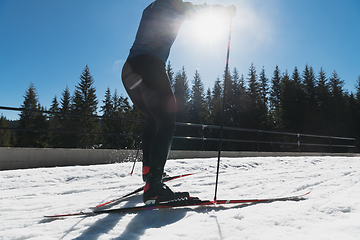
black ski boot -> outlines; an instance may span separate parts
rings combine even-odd
[[[144,188],[143,198],[143,202],[148,205],[148,204],[152,204],[168,202],[174,202],[188,200],[190,197],[188,192],[175,192],[175,193],[167,186],[162,182],[162,175],[164,174],[158,174],[160,175],[154,177],[151,173],[148,177],[146,184]]]
[[[144,182],[147,182],[147,179],[149,175],[149,166],[148,166],[144,164],[143,163],[142,174],[142,178]],[[167,176],[167,174],[165,172],[162,174],[162,178],[168,177]]]

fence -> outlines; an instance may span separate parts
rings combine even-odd
[[[342,152],[354,152],[356,145],[356,138],[328,136],[294,133],[271,131],[229,127],[223,127],[224,134],[223,143],[223,150],[232,151],[254,151],[273,152],[277,151],[318,152],[327,152],[331,153]],[[177,122],[177,128],[174,138],[173,149],[178,150],[191,150],[212,151],[217,150],[217,146],[220,126]],[[58,114],[66,116],[105,119],[111,119],[119,122],[120,127],[117,132],[83,132],[62,130],[40,129],[22,129],[14,127],[0,127],[0,129],[6,130],[19,131],[47,132],[63,134],[74,134],[107,135],[117,136],[120,139],[126,137],[131,137],[140,139],[141,133],[126,133],[126,129],[121,128],[123,122],[146,122],[142,119],[119,118],[95,115],[89,115],[26,109],[22,108],[6,107],[0,106],[0,109],[12,111],[18,111],[31,112],[54,115]],[[122,146],[118,146],[120,149]]]

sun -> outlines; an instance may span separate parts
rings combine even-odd
[[[201,14],[193,21],[192,20],[193,26],[193,33],[199,41],[204,42],[210,43],[214,43],[225,36],[228,29],[228,25],[226,22],[226,18],[217,15],[210,12],[211,13],[207,13]]]

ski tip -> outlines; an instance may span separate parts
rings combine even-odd
[[[111,202],[105,202],[107,203],[100,204],[94,207],[90,207],[90,209],[96,209],[106,205],[110,203]]]
[[[310,190],[310,191],[304,194],[303,196],[309,195],[310,194],[312,190]]]

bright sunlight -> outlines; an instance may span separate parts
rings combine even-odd
[[[220,39],[225,37],[226,38],[229,27],[228,18],[223,16],[219,16],[215,14],[207,13],[205,13],[200,15],[191,23],[195,24],[193,26],[193,33],[199,41],[204,42],[210,43],[214,43]]]

